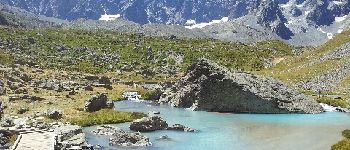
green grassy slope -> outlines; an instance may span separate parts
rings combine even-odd
[[[34,62],[45,68],[53,68],[86,72],[91,73],[104,73],[110,71],[116,71],[132,63],[133,71],[145,68],[159,68],[172,66],[176,68],[181,68],[180,72],[185,70],[193,61],[199,58],[204,57],[211,59],[223,65],[233,69],[239,69],[248,71],[261,70],[266,59],[272,59],[291,55],[292,47],[279,41],[270,41],[249,45],[237,43],[230,43],[207,39],[171,39],[167,37],[152,37],[135,34],[130,34],[105,31],[93,31],[71,30],[56,29],[28,30],[9,28],[0,28],[0,37],[1,41],[7,41],[13,46],[5,46],[4,50],[8,51],[17,60],[22,60],[26,62]],[[169,58],[170,51],[183,56],[183,61],[179,63],[175,63],[175,59]],[[117,56],[116,58],[110,59],[102,59],[106,56]],[[14,50],[13,45],[18,48],[20,50]],[[150,59],[149,50],[153,53]]]

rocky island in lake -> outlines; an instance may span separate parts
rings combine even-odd
[[[206,59],[201,59],[189,67],[187,74],[171,88],[175,90],[170,90],[158,101],[162,103],[169,103],[173,106],[177,107],[190,108],[193,110],[200,110],[222,112],[251,113],[271,113],[275,114],[280,113],[319,113],[324,112],[324,109],[313,99],[286,85],[280,81],[269,77],[269,78],[259,76],[248,73],[231,73],[228,69]]]

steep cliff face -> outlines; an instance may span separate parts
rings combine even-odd
[[[160,102],[167,102],[176,107],[191,108],[195,110],[200,110],[220,112],[256,113],[319,113],[323,112],[322,107],[314,100],[309,98],[295,90],[288,87],[281,82],[272,78],[265,78],[246,73],[232,73],[220,66],[205,59],[201,59],[190,67],[187,75],[180,80],[174,88],[176,92],[171,94],[171,92],[160,100]]]

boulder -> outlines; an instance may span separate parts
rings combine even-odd
[[[158,130],[162,130],[167,128],[168,126],[167,122],[162,118],[158,116],[152,116],[150,117],[144,117],[140,119],[138,119],[132,122],[129,127],[130,129],[130,130],[142,132],[148,132]]]
[[[55,149],[67,149],[76,146],[81,146],[85,144],[86,144],[85,135],[81,127],[76,125],[63,125],[58,127],[54,129],[55,137],[55,143],[56,141]]]
[[[112,84],[109,77],[103,76],[99,78],[98,83],[101,84],[109,85]]]
[[[45,112],[45,116],[46,116],[51,119],[58,119],[62,118],[62,111],[57,109],[50,109]]]
[[[159,102],[166,102],[176,107],[190,108],[193,110],[198,110],[220,112],[253,113],[265,113],[269,114],[286,113],[319,113],[324,112],[323,108],[313,99],[306,96],[295,89],[289,87],[280,81],[269,77],[267,78],[255,75],[249,73],[239,72],[232,73],[223,67],[206,59],[202,59],[190,66],[186,76],[176,83],[171,92],[160,99]]]
[[[7,94],[6,93],[6,91],[4,83],[0,80],[0,96],[3,95]]]
[[[14,141],[11,141],[13,136],[16,134],[14,131],[4,130],[0,130],[0,149],[10,149],[10,147],[11,147],[13,143],[12,142]]]
[[[167,128],[167,130],[181,131],[188,132],[195,132],[195,130],[193,129],[180,124],[175,124],[172,126]]]
[[[115,135],[111,138],[109,140],[110,145],[126,147],[139,147],[152,146],[152,144],[147,137],[138,132],[134,133],[123,133]]]
[[[12,117],[8,116],[5,115],[1,120],[1,126],[4,127],[11,127],[15,126],[15,125],[14,121]]]
[[[89,86],[84,87],[85,91],[93,91],[93,87],[91,85],[87,85]]]
[[[98,80],[100,78],[98,76],[94,75],[85,75],[85,79],[89,81],[93,81],[93,82]]]
[[[339,112],[350,113],[350,109],[346,108],[337,107],[336,110],[337,111]]]
[[[3,109],[4,111],[5,105],[3,101],[0,101],[0,119],[2,119]]]
[[[111,145],[129,147],[134,147],[147,146],[151,146],[152,144],[147,137],[139,133],[129,133],[122,130],[120,128],[107,125],[102,125],[104,126],[97,127],[97,131],[92,131],[94,134],[99,135],[105,135],[112,136],[110,139],[110,143]]]
[[[93,112],[106,108],[112,108],[114,107],[114,103],[110,101],[109,102],[106,94],[99,94],[101,95],[96,95],[91,98],[86,102],[85,107],[85,111],[89,112]]]
[[[170,138],[166,135],[162,135],[156,140],[170,140]]]

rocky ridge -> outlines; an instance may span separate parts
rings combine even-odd
[[[72,24],[67,26],[82,29],[102,29],[115,30],[123,32],[142,33],[159,36],[175,35],[179,37],[194,37],[215,38],[219,39],[245,43],[271,39],[281,39],[291,44],[300,46],[307,45],[315,46],[323,43],[350,27],[349,14],[350,10],[348,1],[344,0],[340,1],[328,0],[323,1],[317,0],[285,0],[281,1],[273,0],[232,0],[216,1],[212,0],[198,1],[187,0],[173,1],[162,1],[156,2],[151,0],[143,1],[120,1],[96,2],[91,1],[83,3],[79,1],[65,3],[61,1],[53,0],[37,3],[32,0],[24,2],[17,0],[5,0],[4,3],[24,9],[38,15],[44,15],[62,19],[75,20],[80,18],[89,19],[93,19],[86,21],[76,21]],[[98,19],[103,13],[114,14],[120,14],[121,17],[116,22],[92,21]],[[215,23],[202,28],[202,25],[208,24],[214,20],[218,20],[227,17],[229,21],[221,21],[219,26],[223,26],[225,28],[217,28],[213,30]],[[195,26],[189,30],[176,24],[188,26]],[[240,35],[253,38],[242,39]],[[260,37],[250,33],[258,32]],[[232,25],[239,29],[231,30]],[[219,13],[215,10],[221,10]],[[196,25],[201,27],[196,28]]]

